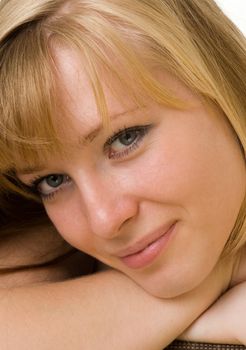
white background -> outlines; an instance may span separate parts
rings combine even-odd
[[[218,4],[223,10],[230,19],[239,27],[242,32],[246,35],[246,0],[215,0]],[[199,0],[202,1],[204,0]]]

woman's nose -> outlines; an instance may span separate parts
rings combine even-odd
[[[116,183],[115,179],[108,177],[99,178],[99,176],[90,174],[90,175],[82,177],[77,185],[83,210],[92,233],[100,237],[107,239],[111,239],[120,235],[122,231],[123,226],[137,215],[138,211],[138,205],[137,200],[132,193],[128,193],[127,189],[118,182]]]

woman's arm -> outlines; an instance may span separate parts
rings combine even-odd
[[[211,343],[236,344],[242,344],[246,345],[246,281],[235,286],[228,291],[192,324],[179,338],[180,340],[199,341]]]
[[[54,349],[65,350],[69,349],[78,350],[104,349],[153,350],[160,350],[185,330],[221,293],[224,287],[224,272],[218,267],[200,286],[191,292],[174,299],[163,300],[150,296],[125,276],[115,271],[107,271],[69,281],[0,290],[0,341],[2,350],[17,350],[33,349],[37,350]]]

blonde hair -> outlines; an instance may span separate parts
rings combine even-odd
[[[20,162],[29,165],[38,161],[42,163],[50,152],[62,152],[62,142],[57,129],[55,113],[58,102],[56,80],[56,66],[52,51],[53,42],[68,45],[82,54],[98,107],[103,119],[107,120],[107,107],[100,78],[101,67],[128,88],[133,99],[139,103],[143,103],[145,94],[159,103],[168,104],[177,108],[185,108],[185,104],[176,98],[168,88],[160,84],[151,73],[151,67],[163,69],[178,77],[183,83],[208,101],[216,105],[227,118],[234,130],[244,154],[246,147],[246,107],[245,94],[246,88],[245,73],[246,41],[242,34],[221,11],[213,0],[34,0],[0,0],[0,85],[2,89],[0,97],[0,144],[1,150],[0,169],[1,190],[9,189],[21,191],[18,185],[11,177],[11,169],[15,169]],[[232,251],[242,246],[246,242],[245,213],[245,200],[225,250]]]

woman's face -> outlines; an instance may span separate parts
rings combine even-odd
[[[19,172],[20,180],[29,185],[34,183],[42,195],[47,213],[62,236],[75,247],[91,255],[128,275],[151,294],[162,297],[174,297],[190,290],[195,287],[207,277],[217,262],[236,220],[245,192],[245,164],[238,144],[230,128],[225,120],[218,112],[210,113],[201,100],[177,80],[169,75],[159,73],[158,78],[192,106],[186,110],[177,110],[146,101],[146,108],[137,108],[127,97],[125,91],[121,91],[121,103],[105,86],[105,92],[111,117],[110,129],[103,129],[90,84],[77,56],[68,50],[59,48],[56,52],[56,58],[61,74],[60,81],[62,101],[66,108],[67,118],[71,119],[73,129],[67,131],[67,138],[75,145],[68,160],[52,156],[43,169],[35,170],[30,173]]]

